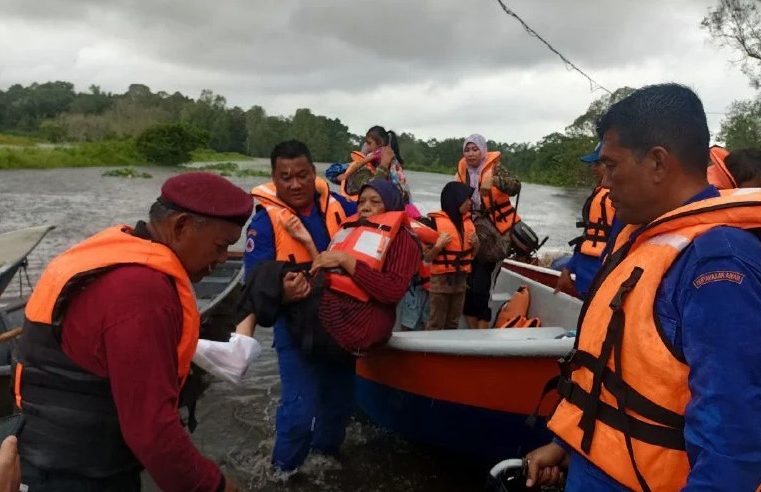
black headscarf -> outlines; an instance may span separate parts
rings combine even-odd
[[[446,184],[441,193],[441,208],[448,216],[455,226],[459,233],[461,238],[463,238],[463,222],[462,215],[459,210],[460,206],[468,199],[470,198],[473,192],[472,188],[460,182],[453,181]]]
[[[405,209],[401,193],[397,187],[390,181],[382,179],[373,179],[361,187],[359,194],[367,187],[371,187],[381,196],[386,212],[399,211],[404,211]]]

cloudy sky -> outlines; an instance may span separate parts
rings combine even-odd
[[[196,98],[204,87],[228,97],[228,103],[246,108],[258,103],[270,114],[290,114],[300,106],[341,120],[359,134],[375,123],[424,138],[462,136],[477,131],[496,141],[534,141],[569,124],[603,93],[590,91],[588,81],[572,71],[502,11],[496,0],[187,0],[0,0],[0,88],[37,81],[69,80],[82,90],[95,83],[108,91],[122,92],[133,82],[145,83],[155,91],[179,91]],[[736,54],[714,47],[699,25],[712,0],[504,0],[513,9],[564,54],[609,89],[675,80],[693,87],[703,99],[707,112],[722,113],[733,100],[753,96],[746,79],[730,61]],[[718,130],[722,114],[708,114],[713,133]]]

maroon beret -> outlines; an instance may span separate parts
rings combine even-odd
[[[162,186],[159,201],[167,206],[176,210],[191,212],[200,215],[229,221],[243,226],[252,214],[253,206],[253,197],[239,187],[223,177],[209,172],[187,172],[169,178]]]

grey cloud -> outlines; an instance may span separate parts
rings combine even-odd
[[[280,0],[258,1],[230,0],[214,3],[198,0],[178,2],[143,0],[105,2],[90,0],[28,2],[21,0],[11,0],[7,13],[24,18],[84,22],[103,36],[117,38],[148,58],[198,70],[219,71],[226,74],[250,77],[252,84],[263,93],[316,91],[330,88],[353,90],[384,84],[400,84],[423,80],[443,83],[506,68],[532,68],[544,63],[560,63],[555,56],[526,34],[516,21],[503,13],[495,1],[465,2],[458,0],[412,1],[398,0],[376,1],[338,0],[332,1]],[[589,69],[627,65],[678,47],[663,42],[664,35],[678,32],[678,10],[691,0],[678,0],[664,6],[654,0],[623,3],[617,0],[585,2],[523,0],[509,4],[575,62]]]

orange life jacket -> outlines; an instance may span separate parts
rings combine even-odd
[[[373,270],[381,271],[385,262],[388,249],[402,226],[408,225],[408,218],[406,212],[387,212],[366,218],[361,218],[357,215],[352,216],[343,224],[341,229],[333,238],[327,251],[340,251],[348,254],[358,261],[362,261]],[[352,277],[344,272],[328,271],[326,275],[330,289],[350,296],[361,301],[369,301],[369,296],[365,290],[356,284]]]
[[[475,232],[475,227],[469,215],[463,218],[463,235],[462,239],[454,224],[445,212],[440,211],[438,212],[430,213],[429,217],[435,221],[437,233],[448,233],[451,238],[450,243],[443,249],[439,253],[432,261],[431,272],[432,275],[441,275],[446,273],[461,272],[470,272],[473,255],[473,245],[471,241],[471,237]]]
[[[25,416],[26,426],[20,441],[19,451],[23,459],[42,469],[64,470],[89,477],[100,478],[140,469],[140,464],[124,440],[109,380],[91,373],[75,364],[64,352],[61,346],[61,330],[68,299],[96,276],[120,265],[142,265],[167,275],[173,280],[182,309],[182,329],[177,346],[177,377],[181,384],[186,380],[199,337],[200,318],[190,280],[179,259],[168,247],[133,235],[133,231],[126,226],[116,226],[105,230],[72,247],[51,261],[43,273],[26,306],[24,328],[18,347],[18,362],[15,368],[14,391],[17,405]]]
[[[357,194],[352,195],[347,192],[346,187],[347,180],[345,178],[340,184],[339,193],[344,197],[350,200],[355,201],[359,200]],[[350,155],[352,163],[362,161],[366,156],[362,152],[358,151],[352,151]],[[370,170],[374,175],[376,171],[376,167],[372,164],[368,162],[364,164],[364,167]]]
[[[583,228],[583,234],[569,242],[570,246],[578,247],[578,251],[588,256],[599,257],[602,253],[610,236],[611,227],[615,213],[615,210],[609,197],[610,190],[598,185],[587,199],[582,210],[582,222],[577,222],[576,226]]]
[[[481,196],[483,207],[483,212],[488,216],[499,232],[503,235],[511,229],[514,224],[521,221],[520,217],[516,212],[510,200],[509,195],[501,191],[493,184],[488,192],[481,191],[481,183],[493,176],[495,166],[499,165],[501,158],[501,152],[488,152],[486,163],[482,169],[478,183],[469,183],[469,176],[467,168],[467,164],[464,158],[459,161],[456,179],[461,182],[473,187],[477,186]]]
[[[517,290],[508,300],[503,303],[495,319],[494,328],[509,328],[532,327],[539,326],[539,322],[538,318],[527,319],[528,310],[530,305],[530,292],[527,285],[522,285]]]
[[[661,337],[654,313],[656,292],[664,276],[682,251],[698,236],[715,227],[726,226],[748,229],[761,228],[761,192],[750,190],[729,190],[720,197],[708,199],[683,206],[661,216],[643,228],[633,241],[628,241],[637,226],[627,226],[619,235],[614,251],[605,264],[595,291],[587,299],[581,313],[575,349],[566,361],[565,376],[557,388],[563,399],[548,424],[553,432],[610,476],[625,486],[635,490],[676,491],[685,485],[690,470],[683,434],[685,409],[691,398],[688,382],[689,366],[677,359]]]
[[[718,146],[712,146],[710,149],[710,163],[707,169],[707,181],[720,189],[726,189],[737,188],[737,184],[735,179],[726,167],[725,160],[729,153],[728,149]]]
[[[180,261],[171,249],[159,243],[138,238],[132,235],[132,230],[128,225],[110,227],[74,246],[52,260],[44,271],[25,308],[25,317],[31,323],[48,326],[60,323],[64,314],[57,311],[59,299],[72,280],[81,278],[121,264],[140,264],[170,276],[174,281],[182,307],[183,319],[182,333],[178,346],[178,377],[183,383],[189,372],[191,360],[195,352],[200,330],[200,317],[190,280]],[[23,371],[16,371],[17,385]],[[15,396],[20,403],[21,393]]]
[[[297,263],[311,262],[312,258],[304,245],[289,234],[283,224],[292,216],[298,217],[297,213],[277,196],[274,182],[270,182],[257,186],[250,192],[260,205],[264,207],[272,223],[275,241],[276,260]],[[317,177],[315,183],[320,213],[324,219],[330,237],[334,236],[339,230],[341,225],[346,219],[346,214],[340,202],[331,195],[328,183],[321,178]]]

